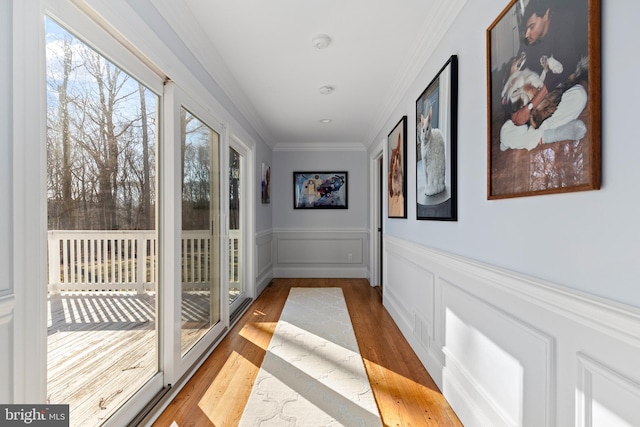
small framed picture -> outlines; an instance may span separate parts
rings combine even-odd
[[[407,190],[407,161],[406,157],[407,139],[407,116],[404,115],[388,136],[387,141],[388,165],[388,218],[407,218],[407,200],[406,196]]]
[[[348,172],[338,172],[328,171],[326,172],[293,172],[294,195],[294,209],[348,209]]]
[[[268,164],[262,163],[261,184],[261,202],[264,204],[270,204],[270,167]]]
[[[416,207],[418,220],[433,220],[456,221],[457,217],[457,109],[458,87],[458,58],[453,54],[416,101]]]

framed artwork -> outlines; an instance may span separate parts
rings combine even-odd
[[[457,221],[457,216],[457,148],[458,57],[452,55],[416,101],[416,203],[418,220],[436,220]]]
[[[264,204],[270,204],[270,166],[262,162],[261,185],[261,202]]]
[[[601,174],[600,38],[600,0],[512,0],[487,30],[488,166],[487,189],[488,199],[494,199],[599,189]]]
[[[348,209],[348,172],[337,172],[329,171],[327,172],[293,172],[294,200],[294,209]]]
[[[388,218],[407,218],[407,200],[405,196],[407,192],[407,162],[406,158],[407,138],[407,116],[404,115],[388,136],[387,140],[388,166]]]

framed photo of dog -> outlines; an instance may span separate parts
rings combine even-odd
[[[293,196],[294,204],[294,209],[348,209],[348,172],[344,171],[317,171],[299,172],[297,171],[293,173],[293,182],[294,192]]]
[[[512,0],[487,30],[488,130],[488,199],[494,199],[599,189],[601,172],[600,137],[600,0]]]
[[[407,146],[407,116],[403,116],[394,128],[389,134],[387,138],[388,168],[388,218],[407,218],[407,158],[406,154]]]
[[[458,57],[452,55],[416,101],[416,208],[418,220],[434,220],[457,221],[457,112],[458,86]]]

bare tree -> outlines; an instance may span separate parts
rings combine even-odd
[[[56,40],[52,38],[47,60],[48,76],[48,107],[47,160],[50,227],[62,229],[152,229],[155,171],[154,136],[155,112],[149,98],[155,95],[102,56],[66,33],[58,31]]]
[[[150,181],[149,147],[148,122],[145,95],[145,91],[143,85],[139,83],[138,85],[139,91],[142,128],[142,141],[143,153],[142,157],[143,163],[142,199],[143,224],[142,227],[145,229],[149,229],[151,224]]]

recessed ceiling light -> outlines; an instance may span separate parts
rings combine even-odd
[[[321,94],[326,95],[327,95],[333,92],[334,88],[332,86],[326,85],[324,86],[323,86],[318,89]]]
[[[326,119],[319,119],[320,123],[327,124],[332,122],[332,119],[324,118]]]
[[[329,36],[325,34],[317,34],[312,37],[312,43],[315,48],[320,49],[325,49],[330,44],[331,40]]]

